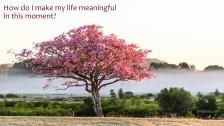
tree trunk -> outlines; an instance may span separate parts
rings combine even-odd
[[[93,90],[92,93],[93,106],[95,113],[98,117],[103,117],[104,116],[103,113],[101,105],[100,97],[99,92],[99,90],[95,89],[97,90]]]

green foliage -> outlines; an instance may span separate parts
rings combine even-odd
[[[207,116],[215,117],[218,112],[218,108],[215,96],[213,95],[198,95],[198,99],[196,103],[197,111],[196,109],[196,114],[201,117],[209,117]]]
[[[117,98],[116,94],[112,88],[110,91],[110,97],[113,98]]]
[[[81,103],[62,103],[46,101],[40,102],[36,102],[18,101],[11,101],[3,100],[5,101],[0,101],[0,115],[3,116],[66,116],[77,115],[80,111],[80,109],[82,105]],[[71,113],[70,111],[71,109],[74,110],[74,113]]]
[[[191,108],[193,104],[193,99],[190,93],[186,91],[182,88],[172,88],[168,89],[166,88],[162,90],[161,91],[158,95],[156,99],[157,100],[159,105],[162,109],[164,113],[174,113],[178,115],[184,116]]]
[[[124,93],[122,88],[121,87],[118,91],[118,96],[121,100],[124,96]]]
[[[9,93],[10,94],[6,94],[6,98],[19,98],[19,96],[15,94]]]
[[[160,110],[158,105],[155,103],[146,102],[142,102],[138,97],[133,97],[130,99],[119,99],[115,101],[111,100],[106,100],[102,101],[103,110],[105,115],[108,116],[124,116],[141,117],[145,117],[154,116],[158,115],[159,111]]]
[[[195,115],[191,112],[193,111],[188,111],[185,116],[187,118],[195,118]]]
[[[78,114],[78,115],[83,116],[95,116],[95,113],[93,107],[93,102],[91,98],[90,97],[86,97],[88,98],[83,99],[84,104],[82,104],[81,109],[80,113],[79,111]]]
[[[83,102],[79,103],[78,102],[70,103],[61,102],[41,101],[36,102],[30,101],[11,101],[3,100],[5,101],[0,101],[0,116],[95,116],[95,113],[92,106],[92,99],[88,97],[88,98],[83,99]],[[154,116],[158,115],[158,111],[160,110],[159,105],[150,101],[146,102],[136,96],[130,99],[124,98],[126,99],[116,99],[110,98],[102,100],[102,104],[105,115],[110,116],[126,116],[141,117]]]
[[[154,97],[154,94],[151,93],[147,93],[146,96],[149,97]]]
[[[155,97],[154,94],[150,93],[148,93],[146,94],[140,95],[141,98],[145,98],[149,99],[150,98]]]
[[[181,116],[189,118],[196,118],[194,117],[203,118],[215,118],[224,117],[224,94],[219,94],[218,96],[212,95],[205,95],[198,93],[197,97],[191,96],[189,92],[186,91],[182,88],[172,88],[168,89],[164,88],[157,96],[155,101],[150,97],[154,95],[150,93],[142,96],[135,96],[132,92],[124,93],[122,99],[106,97],[102,98],[102,105],[105,116],[118,116],[141,117],[157,117],[170,116],[174,115]],[[42,99],[34,100],[35,101],[30,100],[12,99],[8,100],[5,97],[0,103],[0,116],[95,116],[95,113],[93,109],[93,103],[90,97],[84,98],[76,98],[76,100],[70,101],[66,101],[66,98],[59,100],[55,101],[55,99],[51,100]]]
[[[220,93],[218,89],[217,88],[214,92],[215,97],[216,96],[220,95]]]
[[[1,99],[4,98],[4,95],[0,94],[0,97]]]
[[[126,91],[126,93],[125,91],[123,97],[126,98],[130,98],[134,96],[134,93],[130,91]]]

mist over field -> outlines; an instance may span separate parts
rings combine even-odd
[[[222,71],[197,72],[188,71],[180,70],[164,70],[162,71],[155,71],[154,73],[155,77],[151,79],[146,79],[142,81],[137,82],[135,81],[119,82],[115,84],[104,87],[101,91],[101,95],[109,95],[110,89],[114,89],[116,92],[119,88],[123,88],[124,91],[132,91],[136,94],[140,94],[152,92],[153,93],[157,93],[162,89],[166,87],[182,87],[187,90],[194,94],[198,92],[207,93],[215,91],[217,88],[220,92],[224,92],[224,72]],[[47,83],[47,78],[34,77],[30,75],[16,74],[18,75],[12,75],[0,75],[0,83],[1,89],[0,87],[1,93],[32,93],[49,94],[53,93],[60,94],[64,94],[66,93],[71,94],[71,93],[78,96],[82,96],[89,95],[84,89],[84,87],[79,87],[71,88],[66,90],[62,90],[56,91],[57,88],[63,88],[59,85],[65,81],[62,79],[58,79],[53,81],[52,85],[48,89],[43,89],[43,86]]]

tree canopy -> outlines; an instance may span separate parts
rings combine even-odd
[[[224,68],[222,66],[214,65],[210,65],[206,67],[205,67],[204,71],[208,71],[219,70],[224,70]]]

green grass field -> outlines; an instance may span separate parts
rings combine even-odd
[[[224,120],[210,120],[190,119],[185,119],[165,118],[126,118],[120,117],[122,118],[116,117],[118,118],[112,117],[106,117],[102,118],[92,117],[36,117],[28,116],[30,117],[20,116],[4,116],[0,117],[0,126],[224,126]]]

